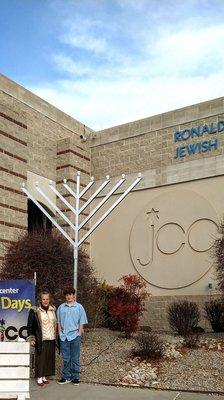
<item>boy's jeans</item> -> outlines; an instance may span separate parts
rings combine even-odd
[[[60,341],[62,358],[63,358],[63,364],[64,362],[63,368],[62,375],[64,379],[68,380],[79,379],[80,368],[80,364],[79,361],[80,357],[81,337],[77,336],[74,340],[70,341],[66,340],[64,341]]]

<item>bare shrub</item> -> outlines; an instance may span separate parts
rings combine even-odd
[[[8,245],[0,274],[1,279],[33,279],[35,271],[37,275],[37,292],[44,288],[50,290],[54,298],[58,301],[63,301],[63,290],[65,286],[72,284],[72,274],[73,254],[72,249],[68,242],[60,235],[56,233],[52,234],[48,232],[40,231],[27,233],[22,236],[15,242]]]
[[[223,332],[224,330],[224,300],[222,299],[214,299],[216,300],[211,300],[205,303],[204,309],[206,314],[205,316],[210,323],[214,332]]]
[[[68,286],[73,285],[73,248],[63,236],[56,232],[52,232],[39,230],[27,233],[19,238],[17,242],[9,244],[6,249],[7,250],[4,258],[2,268],[0,272],[0,279],[33,279],[35,271],[37,274],[37,292],[44,288],[49,290],[52,294],[55,301],[56,305],[64,301],[63,291]],[[94,274],[94,270],[85,251],[79,251],[77,300],[83,305],[87,312],[88,318],[91,324],[93,324],[97,309],[97,298],[96,293],[98,284]]]
[[[100,327],[104,327],[112,329],[112,319],[109,312],[109,304],[114,288],[114,287],[110,285],[104,280],[105,281],[100,282],[97,287],[97,301],[98,307],[97,312],[95,316],[95,322],[96,326]]]
[[[149,332],[139,332],[135,338],[137,346],[135,347],[133,351],[133,355],[142,357],[143,358],[158,358],[162,356],[164,352],[165,348],[165,344],[163,340],[159,337],[159,335],[153,332],[147,333]]]
[[[219,237],[214,241],[214,245],[212,248],[212,254],[215,260],[215,265],[217,278],[218,282],[218,286],[224,294],[224,219],[220,224],[218,229]]]
[[[194,332],[190,333],[185,336],[184,335],[184,340],[183,344],[188,348],[198,348],[199,344],[199,340],[201,335],[201,333],[197,332],[199,333],[192,333]]]
[[[198,307],[196,303],[185,300],[183,301],[176,301],[169,305],[167,311],[168,315],[168,319],[170,327],[174,332],[180,335],[186,335],[192,332],[197,326],[200,319],[200,313]]]

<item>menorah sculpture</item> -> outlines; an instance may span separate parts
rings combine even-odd
[[[81,207],[80,204],[80,200],[83,196],[91,187],[94,183],[94,177],[91,177],[90,182],[86,185],[82,191],[80,191],[80,171],[77,171],[76,188],[76,192],[68,186],[66,178],[63,181],[63,185],[70,194],[75,200],[75,206],[71,205],[59,191],[54,186],[52,181],[49,181],[49,187],[64,204],[68,207],[75,217],[74,223],[59,209],[39,186],[38,181],[36,184],[36,189],[39,193],[48,203],[62,218],[72,229],[74,232],[74,238],[71,237],[49,213],[29,192],[25,186],[25,183],[22,184],[21,189],[31,201],[32,200],[35,204],[72,245],[74,250],[74,287],[77,291],[78,256],[78,248],[104,220],[127,195],[139,182],[143,178],[140,172],[137,178],[115,201],[108,209],[90,228],[80,239],[79,236],[79,231],[93,216],[103,205],[118,188],[122,185],[125,180],[125,176],[123,173],[121,178],[94,208],[90,212],[82,222],[80,222],[80,214],[86,209],[105,187],[109,183],[110,179],[107,175],[106,179]]]

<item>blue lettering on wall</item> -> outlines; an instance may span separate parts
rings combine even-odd
[[[200,126],[196,127],[198,128],[191,128],[191,137],[198,137],[202,135],[201,131],[200,130]]]
[[[191,136],[191,130],[189,129],[184,129],[186,130],[182,131],[182,140],[188,140]]]
[[[217,132],[218,126],[217,128],[218,123],[217,125],[213,123],[211,123],[211,125],[210,132],[208,133],[212,134],[217,133]]]
[[[219,121],[217,125],[218,131],[219,132],[223,132],[224,130],[224,121]]]
[[[216,139],[212,141],[208,141],[210,142],[210,147],[209,149],[210,151],[212,147],[214,150],[217,150],[218,146],[218,140]]]
[[[202,128],[202,135],[205,133],[210,133],[210,125],[209,127],[206,123]]]
[[[177,141],[181,141],[182,140],[181,136],[181,132],[177,131],[174,133],[174,137],[175,143]]]
[[[199,143],[192,143],[194,144],[190,144],[186,147],[188,148],[188,153],[189,155],[197,153],[196,152],[196,148],[198,144]]]
[[[185,154],[186,148],[187,147],[179,147],[179,157],[185,157],[186,153]]]
[[[177,147],[176,149],[176,153],[174,158],[181,158],[186,156],[187,155],[193,155],[197,153],[205,153],[209,151],[216,150],[217,150],[218,146],[218,140],[216,139],[212,140],[207,140],[200,142],[193,143],[186,146]]]
[[[175,142],[185,142],[191,139],[219,133],[224,133],[224,120],[221,120],[216,123],[212,122],[211,124],[207,124],[196,126],[198,127],[187,128],[181,131],[174,132],[173,137]],[[176,148],[176,152],[174,158],[182,158],[188,155],[193,155],[199,153],[205,153],[213,150],[217,150],[218,146],[218,138],[213,140],[205,140],[198,142],[192,143],[184,146],[180,146]]]
[[[191,138],[203,136],[207,134],[211,134],[224,132],[224,121],[222,120],[220,121],[217,122],[219,123],[215,123],[200,125],[198,127],[194,127],[185,129],[182,131],[176,131],[173,136],[175,142],[181,141],[185,141]]]
[[[201,146],[202,152],[207,152],[209,149],[209,141],[205,141],[203,142],[202,142]]]

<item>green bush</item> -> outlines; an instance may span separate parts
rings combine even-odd
[[[168,321],[171,329],[176,333],[184,336],[189,334],[194,331],[198,324],[200,319],[200,313],[198,307],[196,303],[185,300],[183,301],[176,301],[169,305],[167,310],[168,316]]]

